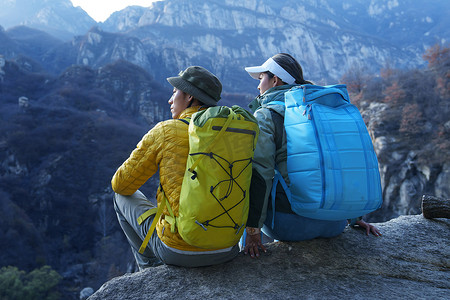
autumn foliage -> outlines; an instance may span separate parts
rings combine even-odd
[[[427,50],[423,56],[428,65],[424,69],[401,70],[395,69],[389,66],[380,70],[380,76],[372,76],[362,73],[358,70],[350,70],[343,76],[342,81],[347,84],[353,102],[363,112],[368,109],[371,103],[383,103],[388,107],[374,124],[384,124],[385,132],[378,128],[378,135],[388,135],[394,137],[398,143],[397,147],[404,147],[410,149],[419,149],[421,159],[426,163],[438,163],[450,160],[450,47],[435,45]]]

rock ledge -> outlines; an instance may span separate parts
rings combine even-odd
[[[192,269],[170,266],[161,266],[115,278],[105,284],[88,299],[202,299],[206,298],[235,299],[336,299],[340,298],[391,299],[407,298],[412,299],[447,299],[450,294],[450,248],[449,243],[450,219],[426,219],[421,215],[400,217],[384,223],[375,224],[383,234],[382,238],[368,237],[360,230],[348,228],[338,238],[291,243],[280,242],[268,244],[268,253],[263,254],[261,258],[253,260],[242,254],[232,261],[223,265]]]

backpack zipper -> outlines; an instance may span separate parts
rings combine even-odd
[[[308,114],[307,116],[308,120],[311,120],[311,108],[312,110],[311,104],[308,104],[308,106],[307,104],[303,113],[303,117],[304,116],[307,114]]]
[[[322,193],[320,201],[320,208],[323,208],[325,196],[325,186],[326,188],[325,172],[323,167],[324,165],[324,161],[322,151],[322,145],[321,145],[319,137],[317,128],[314,120],[313,119],[313,115],[312,104],[308,104],[309,108],[307,108],[308,112],[308,119],[311,120],[317,145],[318,147],[319,156],[320,166],[322,181]],[[305,112],[306,114],[306,110],[305,108]]]

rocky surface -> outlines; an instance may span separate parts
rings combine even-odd
[[[360,230],[348,228],[338,237],[331,239],[323,239],[294,243],[275,242],[267,245],[268,251],[259,258],[253,260],[242,254],[232,261],[223,265],[190,269],[171,266],[161,266],[115,278],[104,284],[89,300],[104,299],[202,299],[206,298],[233,299],[343,299],[347,298],[378,299],[447,299],[450,292],[450,252],[449,241],[450,219],[426,219],[421,215],[399,217],[388,222],[376,224],[383,234],[382,238],[368,237]]]

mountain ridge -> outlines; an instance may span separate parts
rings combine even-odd
[[[45,31],[63,40],[70,40],[75,35],[83,33],[97,23],[80,7],[74,7],[70,0],[1,0],[0,5],[2,9],[0,12],[0,25],[6,28],[23,25]]]
[[[118,33],[139,39],[144,49],[139,58],[132,61],[145,69],[164,86],[168,87],[164,78],[183,69],[189,65],[199,64],[213,71],[223,81],[225,90],[232,93],[253,93],[255,84],[242,68],[248,65],[261,64],[265,59],[279,52],[289,52],[303,65],[305,77],[317,83],[324,84],[337,83],[343,75],[357,67],[373,74],[388,65],[395,68],[408,68],[423,67],[422,53],[436,43],[444,45],[450,41],[450,21],[445,17],[450,11],[450,4],[444,0],[422,1],[373,0],[335,1],[311,0],[300,2],[289,0],[279,1],[257,0],[244,2],[235,0],[219,1],[180,1],[166,0],[155,2],[148,8],[133,6],[112,14],[105,22],[95,23],[96,29],[78,30],[78,35],[90,35],[99,30],[109,33]],[[62,48],[74,54],[70,60],[54,51],[46,57],[54,57],[54,61],[66,62],[64,66],[51,67],[56,71],[60,71],[71,64],[84,63],[96,68],[98,62],[109,63],[118,57],[107,56],[108,46],[101,43],[97,44],[98,49],[88,57],[77,47],[79,38],[75,37]],[[134,51],[126,45],[127,39],[119,39],[115,40],[117,47]],[[124,53],[117,58],[126,59],[133,54]],[[46,0],[45,4],[50,6],[53,0]]]

